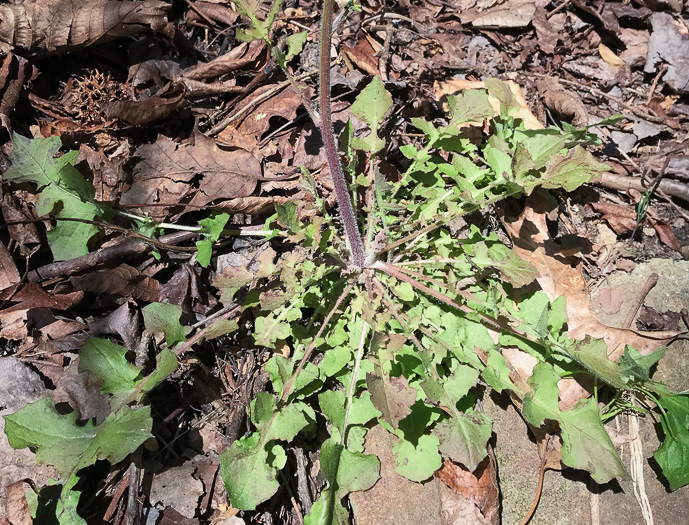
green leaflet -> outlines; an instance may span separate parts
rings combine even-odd
[[[93,221],[99,218],[108,219],[111,214],[94,201],[95,189],[74,166],[79,151],[71,151],[58,158],[54,158],[61,146],[61,139],[55,136],[44,139],[28,139],[15,133],[13,136],[14,150],[10,157],[12,164],[2,177],[7,182],[34,182],[40,192],[35,208],[40,215],[53,214],[56,218]],[[71,259],[88,253],[88,242],[98,231],[97,226],[83,222],[62,220],[46,234],[54,259],[58,261]]]
[[[284,466],[284,451],[276,440],[291,441],[309,422],[306,415],[310,412],[303,403],[290,404],[277,412],[275,397],[267,392],[260,392],[251,403],[251,420],[258,430],[248,436],[235,441],[230,448],[221,454],[221,473],[232,505],[243,510],[254,509],[257,505],[270,498],[278,490],[277,474]]]
[[[598,483],[605,483],[616,477],[629,478],[627,471],[602,424],[596,402],[592,399],[581,400],[570,410],[561,412],[558,406],[558,391],[557,384],[560,378],[550,364],[544,362],[537,364],[528,383],[532,390],[524,399],[523,414],[526,420],[533,425],[540,426],[547,419],[557,421],[562,431],[563,444],[562,451],[564,463],[572,467],[587,470]]]
[[[75,413],[62,414],[58,412],[52,399],[45,398],[24,407],[13,414],[5,416],[5,432],[11,446],[18,448],[35,447],[37,462],[53,465],[60,474],[63,483],[57,503],[57,516],[61,525],[86,523],[76,514],[80,494],[73,489],[78,480],[78,471],[100,460],[107,460],[113,464],[122,460],[151,437],[152,421],[149,408],[128,405],[138,402],[143,394],[161,383],[177,366],[176,357],[166,350],[158,356],[156,370],[146,378],[142,377],[141,370],[125,360],[126,349],[103,340],[89,339],[82,349],[80,371],[88,373],[103,382],[102,392],[109,394],[112,411],[101,424],[95,425],[90,421],[78,426]]]

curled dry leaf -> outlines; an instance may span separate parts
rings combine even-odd
[[[185,84],[178,82],[173,82],[158,95],[142,100],[119,100],[108,102],[103,105],[103,113],[107,119],[119,119],[132,125],[140,125],[167,117],[173,112],[186,106],[187,102],[186,98],[187,90]]]
[[[26,283],[17,293],[10,297],[4,297],[12,301],[0,313],[0,326],[1,324],[0,336],[8,339],[21,340],[25,338],[27,334],[26,322],[28,311],[37,308],[46,308],[54,310],[65,310],[77,303],[83,298],[83,292],[75,292],[68,294],[52,294],[47,292],[38,283]]]
[[[602,214],[604,219],[617,234],[629,233],[635,229],[637,225],[637,215],[635,210],[627,207],[605,202],[593,202],[589,205],[598,212]],[[655,230],[661,242],[674,250],[679,252],[681,247],[670,226],[664,222],[653,208],[648,208],[646,214],[646,218]]]
[[[148,302],[158,301],[160,284],[157,280],[141,273],[136,269],[126,264],[122,264],[116,268],[100,270],[90,273],[72,280],[72,286],[77,290],[101,294],[106,293],[123,297],[133,297]]]
[[[24,486],[24,480],[21,480],[4,487],[5,497],[5,503],[7,523],[13,525],[32,525],[33,522],[27,501]]]
[[[77,48],[105,42],[124,36],[135,36],[149,29],[156,31],[164,27],[167,22],[167,12],[170,7],[169,3],[159,0],[120,1],[116,0],[37,0],[0,6],[0,54],[5,54],[14,47],[23,49],[33,54],[46,54],[63,53]]]
[[[21,282],[21,277],[18,271],[11,255],[3,243],[0,243],[0,292],[17,285]]]
[[[36,225],[30,222],[32,220],[36,218],[31,212],[35,205],[37,198],[32,194],[22,190],[4,194],[1,207],[3,216],[6,222],[16,224],[9,224],[8,229],[11,239],[15,241],[19,247],[20,255],[26,256],[31,254],[41,242]],[[20,223],[25,221],[25,225]]]
[[[499,488],[497,480],[497,471],[495,458],[491,448],[489,454],[472,473],[461,465],[446,459],[442,468],[435,472],[434,476],[446,485],[440,490],[441,504],[441,515],[445,524],[495,525],[499,524]]]
[[[267,57],[267,49],[264,41],[260,40],[255,40],[250,43],[244,43],[240,44],[224,54],[206,63],[191,67],[184,71],[179,81],[185,81],[186,79],[202,81],[216,78],[240,71],[255,71],[259,69],[266,63]]]
[[[31,72],[31,67],[26,59],[10,53],[0,59],[0,126],[6,130],[10,136],[12,132],[10,116],[19,98],[20,92],[27,77],[29,77]],[[12,148],[13,144],[10,140],[7,144],[7,148]],[[5,151],[8,154],[12,151]]]
[[[583,127],[588,125],[589,117],[586,107],[578,96],[564,89],[557,79],[550,77],[545,77],[537,82],[537,88],[543,99],[544,104],[550,109],[562,117],[571,118],[572,124],[576,127]]]

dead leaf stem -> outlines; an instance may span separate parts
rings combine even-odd
[[[529,522],[537,507],[541,496],[544,478],[544,473],[546,469],[546,449],[550,436],[547,432],[539,446],[541,457],[538,484],[534,501],[533,501],[532,505],[527,514],[520,523],[520,525],[525,525]]]
[[[649,276],[644,286],[637,296],[628,313],[622,326],[625,329],[629,329],[637,313],[643,304],[648,293],[655,287],[658,282],[659,278],[656,273],[649,274]]]

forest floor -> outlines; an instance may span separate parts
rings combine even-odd
[[[299,171],[308,169],[330,205],[335,203],[320,134],[263,41],[239,42],[236,31],[248,25],[233,2],[217,0],[139,0],[137,13],[125,15],[115,0],[51,0],[0,4],[0,19],[29,20],[34,33],[17,26],[0,31],[0,168],[4,173],[20,165],[19,144],[40,163],[40,152],[15,137],[59,137],[49,154],[77,150],[72,162],[94,188],[93,201],[108,205],[110,228],[97,227],[100,210],[80,209],[85,223],[38,221],[45,206],[35,180],[25,175],[3,177],[0,244],[0,415],[10,414],[45,395],[76,408],[80,420],[105,418],[98,383],[79,374],[79,351],[90,337],[107,337],[128,349],[137,366],[152,367],[148,354],[163,344],[162,334],[144,332],[148,314],[163,318],[170,313],[143,308],[163,302],[178,307],[176,326],[181,332],[178,367],[150,396],[156,446],[146,443],[134,457],[111,465],[101,460],[82,473],[80,513],[88,523],[202,524],[301,523],[307,504],[295,480],[305,476],[318,488],[319,467],[312,450],[291,455],[277,495],[256,510],[240,513],[231,507],[219,474],[219,455],[247,431],[247,406],[269,381],[263,366],[272,354],[290,349],[261,347],[249,341],[246,318],[237,318],[240,332],[216,337],[200,330],[230,312],[214,279],[224,266],[249,265],[259,240],[244,234],[259,230],[278,204],[310,198]],[[343,130],[356,95],[378,74],[393,97],[382,128],[392,151],[419,137],[409,118],[441,119],[447,96],[491,78],[513,81],[523,96],[523,109],[543,126],[570,122],[580,128],[620,113],[625,118],[613,125],[592,128],[601,143],[588,149],[610,169],[576,191],[553,190],[560,214],[549,230],[577,258],[592,310],[604,326],[685,333],[689,316],[689,15],[682,0],[361,0],[361,11],[349,13],[333,36],[333,116],[336,134]],[[607,424],[620,437],[621,457],[629,469],[635,461],[642,479],[596,484],[585,471],[547,469],[533,524],[578,524],[675,525],[689,515],[689,487],[671,491],[654,461],[660,424],[653,416],[638,418],[638,430],[625,412]],[[537,442],[507,394],[484,394],[482,408],[493,421],[492,446],[497,463],[498,507],[502,524],[520,524],[536,496],[541,463]],[[394,472],[391,435],[378,428],[367,436],[366,452],[380,452],[382,478],[374,488],[349,496],[353,521],[359,525],[453,523],[440,515],[442,483],[437,477],[418,485]],[[271,32],[279,48],[286,49],[285,37],[306,30],[304,46],[288,63],[311,100],[317,91],[320,3],[313,0],[284,0]],[[43,488],[57,473],[26,448],[15,450],[0,431],[0,523],[29,523],[16,501],[16,483],[26,478]],[[689,391],[689,345],[681,337],[672,341],[653,374],[676,392]],[[228,226],[241,235],[223,237],[198,227],[211,211],[229,214]],[[199,264],[206,240],[213,259]],[[486,217],[495,230],[501,229],[497,217]],[[391,173],[402,156],[390,155]],[[630,453],[630,438],[642,447]],[[90,25],[77,16],[89,11]]]

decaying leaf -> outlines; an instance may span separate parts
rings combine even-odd
[[[159,137],[155,143],[143,146],[135,153],[140,160],[134,170],[134,182],[131,187],[122,197],[121,204],[165,204],[171,207],[181,203],[203,206],[212,201],[222,202],[226,200],[247,197],[253,193],[257,183],[257,178],[261,173],[260,163],[252,154],[243,149],[222,149],[217,146],[215,141],[197,133],[192,144],[179,144],[166,137]],[[167,207],[148,208],[152,217],[161,218],[167,216]]]
[[[497,467],[492,449],[486,457],[473,472],[467,471],[464,467],[449,460],[445,460],[443,467],[433,475],[445,483],[445,490],[441,490],[441,514],[447,524],[497,525],[500,521],[499,510],[499,488],[497,480]]]
[[[119,119],[133,125],[140,125],[169,116],[172,112],[184,107],[187,103],[186,96],[187,90],[184,84],[179,82],[173,82],[158,95],[142,100],[122,100],[110,101],[103,105],[103,113],[107,119]]]
[[[511,114],[513,117],[523,119],[526,129],[543,129],[543,126],[533,114],[529,108],[518,85],[512,81],[504,82],[510,89],[515,99],[519,104],[519,109]],[[436,99],[440,100],[444,96],[453,94],[461,91],[475,89],[486,89],[485,81],[478,81],[462,80],[453,78],[444,82],[435,84]],[[489,101],[495,112],[495,116],[500,115],[500,101],[489,94]]]
[[[543,98],[544,104],[550,109],[556,112],[559,116],[571,118],[572,124],[576,127],[583,127],[588,125],[589,117],[586,107],[579,97],[564,88],[556,78],[552,77],[544,77],[537,82],[537,88]]]
[[[20,480],[7,486],[4,488],[6,499],[6,513],[7,519],[5,523],[9,525],[30,525],[34,523],[30,513],[24,488],[24,480]]]
[[[81,277],[72,280],[73,289],[100,294],[106,293],[123,297],[133,297],[148,302],[154,302],[158,300],[160,284],[157,280],[141,273],[136,269],[126,264],[122,264],[113,269],[106,269],[88,273]]]
[[[586,283],[579,268],[563,262],[563,258],[559,256],[560,248],[556,241],[551,238],[546,222],[546,214],[556,211],[554,205],[536,192],[529,198],[521,215],[515,219],[503,219],[506,228],[513,240],[515,252],[535,267],[540,275],[536,280],[552,302],[563,294],[567,299],[568,336],[573,339],[582,340],[588,336],[605,340],[608,350],[608,356],[613,360],[618,358],[623,354],[625,345],[631,345],[643,354],[647,355],[676,336],[677,332],[643,333],[605,325],[596,318],[590,306]]]
[[[636,211],[628,207],[618,205],[606,202],[593,202],[589,205],[598,212],[603,214],[603,218],[611,227],[616,233],[621,234],[629,233],[635,229],[637,225],[637,216]],[[670,226],[662,220],[653,208],[648,208],[646,214],[646,218],[655,230],[661,242],[676,251],[680,251],[681,247]]]
[[[167,23],[167,12],[170,7],[169,3],[159,0],[120,1],[116,0],[38,0],[8,5],[0,5],[0,54],[8,53],[12,48],[23,49],[32,54],[46,54],[63,53],[77,48],[110,41],[121,36],[135,36],[148,29],[159,30]]]
[[[617,56],[610,48],[605,45],[601,43],[598,47],[599,53],[605,62],[612,67],[618,71],[624,65],[624,61]]]
[[[3,327],[0,331],[0,336],[9,339],[21,340],[26,337],[27,331],[25,324],[29,310],[37,308],[47,308],[57,310],[65,310],[81,300],[84,292],[75,292],[68,294],[52,294],[47,292],[38,283],[26,283],[17,293],[10,297],[11,301],[0,313],[0,323]]]

